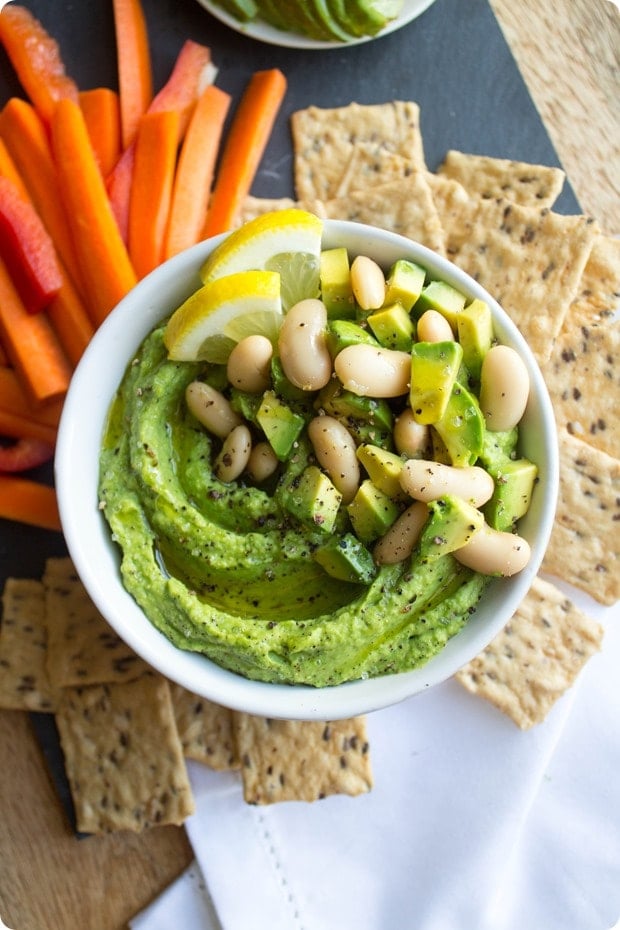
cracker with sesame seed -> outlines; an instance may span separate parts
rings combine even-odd
[[[565,179],[565,173],[561,168],[533,164],[509,159],[466,153],[449,149],[437,173],[460,183],[471,197],[494,200],[500,198],[522,205],[540,207],[551,207],[561,192]]]
[[[267,804],[285,801],[314,801],[333,794],[358,795],[372,789],[372,778],[365,717],[329,722],[279,720],[235,712],[235,735],[241,767],[244,801],[253,804]]]
[[[588,326],[617,318],[620,310],[620,239],[599,234],[595,239],[581,279],[577,295],[571,305],[565,321],[565,328],[572,328],[584,325]]]
[[[202,762],[216,770],[237,769],[239,765],[233,731],[233,711],[227,708],[203,698],[175,683],[170,683],[170,688],[175,718],[185,757]]]
[[[105,833],[117,830],[140,832],[150,826],[182,823],[195,809],[181,744],[175,722],[168,682],[157,674],[148,673],[135,681],[65,689],[56,714],[56,719],[75,811],[77,830],[84,833]]]
[[[46,666],[47,635],[44,586],[40,581],[32,579],[7,578],[2,595],[2,622],[0,628],[0,707],[12,710],[27,710],[37,712],[52,712],[57,704],[59,693],[50,680]]]
[[[457,672],[455,679],[470,692],[488,700],[508,716],[522,729],[527,729],[543,721],[557,701],[571,686],[589,658],[600,650],[603,634],[601,626],[578,608],[551,582],[537,578],[515,614],[502,631],[482,653]]]

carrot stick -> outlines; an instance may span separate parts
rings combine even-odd
[[[0,113],[0,133],[39,215],[54,242],[57,253],[77,288],[83,293],[85,289],[70,228],[59,190],[58,175],[51,150],[46,127],[32,105],[15,97],[9,100]]]
[[[135,144],[135,159],[131,192],[129,222],[129,254],[138,277],[142,278],[160,264],[163,258],[164,239],[167,227],[177,153],[179,130],[179,114],[174,111],[147,113],[140,121]]]
[[[60,290],[47,307],[46,313],[56,333],[69,360],[73,366],[77,365],[94,334],[95,330],[83,301],[69,278],[65,276],[64,282]]]
[[[55,430],[59,423],[64,400],[60,399],[43,404],[35,405],[25,390],[17,373],[14,369],[6,365],[0,365],[0,408],[26,420],[34,421]]]
[[[202,234],[205,238],[227,231],[232,227],[244,199],[249,192],[268,142],[275,120],[286,91],[287,84],[285,76],[278,68],[255,72],[245,90],[234,116],[224,147],[219,170]]]
[[[118,160],[122,149],[121,140],[120,107],[118,94],[112,89],[105,87],[99,87],[89,90],[81,91],[79,95],[79,101],[86,124],[89,136],[104,178],[108,175]]]
[[[166,239],[164,257],[168,258],[197,243],[200,238],[208,206],[216,162],[225,121],[231,101],[230,95],[212,85],[205,89],[197,103],[189,123],[179,156],[175,178]]]
[[[0,138],[0,177],[4,177],[12,183],[22,199],[28,201],[30,197],[26,187],[12,158],[3,140]]]
[[[43,119],[49,122],[56,102],[63,97],[78,101],[78,89],[75,83],[66,73],[58,44],[47,32],[41,23],[27,9],[14,3],[4,5],[0,13],[0,41],[3,45],[19,80],[29,98]]]
[[[181,48],[172,71],[167,82],[155,96],[148,109],[147,113],[170,111],[176,111],[179,115],[179,143],[183,138],[197,99],[208,84],[212,83],[216,70],[211,63],[210,49],[191,40],[186,40]],[[108,195],[120,230],[125,242],[128,241],[129,207],[134,155],[134,146],[132,142],[124,151],[112,172],[107,179]]]
[[[29,524],[37,527],[51,530],[60,531],[61,526],[56,497],[54,489],[41,483],[25,478],[8,475],[0,475],[0,517],[6,519]]]
[[[0,259],[0,336],[11,361],[19,373],[34,403],[39,403],[63,396],[67,391],[71,375],[71,367],[66,357],[46,315],[42,313],[34,315],[29,314],[21,302],[5,264]]]
[[[150,52],[146,20],[140,0],[113,0],[113,10],[116,39],[122,142],[123,149],[127,147],[135,137],[140,119],[147,110],[152,100],[153,86]]]
[[[20,416],[0,406],[0,435],[16,439],[27,438],[33,439],[51,446],[55,445],[57,433],[56,428]]]
[[[60,100],[56,106],[51,122],[52,149],[57,167],[60,194],[65,206],[88,296],[94,324],[98,326],[114,307],[138,281],[112,211],[103,179],[94,154],[79,105],[69,100]]]
[[[0,366],[9,366],[9,361],[8,356],[1,342],[0,343]]]

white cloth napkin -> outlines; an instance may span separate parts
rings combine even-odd
[[[560,699],[544,723],[524,733],[493,707],[450,681],[397,706],[371,714],[368,719],[375,783],[370,794],[355,798],[334,796],[313,804],[290,803],[254,808],[243,803],[238,774],[214,772],[195,763],[189,768],[198,808],[185,826],[223,930],[443,930],[608,930],[620,917],[620,609],[603,609],[571,590],[571,597],[607,627],[603,651],[589,661],[575,686]],[[180,911],[161,900],[132,927],[148,930],[177,925],[189,896],[177,895]],[[217,921],[201,925],[216,930]]]

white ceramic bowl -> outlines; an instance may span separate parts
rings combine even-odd
[[[509,579],[494,579],[466,627],[421,669],[321,689],[254,682],[214,665],[207,657],[175,648],[151,623],[121,583],[118,552],[98,504],[98,473],[100,444],[108,409],[130,359],[148,332],[200,285],[198,269],[222,236],[206,241],[171,259],[145,278],[118,306],[99,329],[75,372],[61,418],[55,463],[56,485],[65,540],[79,575],[102,615],[135,652],[168,678],[209,699],[232,708],[266,716],[297,719],[337,719],[369,712],[398,702],[446,679],[482,650],[503,627],[526,594],[540,566],[553,524],[558,486],[558,460],[554,417],[542,376],[523,337],[492,297],[465,273],[431,251],[401,236],[351,222],[325,221],[324,247],[346,246],[351,256],[362,253],[372,256],[387,269],[398,257],[413,260],[427,268],[431,276],[447,281],[470,298],[481,298],[491,305],[498,340],[515,348],[526,362],[531,381],[530,399],[521,427],[522,453],[539,465],[539,477],[528,514],[520,522],[520,533],[528,539],[533,553],[526,569]]]

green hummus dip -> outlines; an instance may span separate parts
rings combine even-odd
[[[219,665],[254,680],[322,686],[412,669],[427,662],[466,623],[488,580],[446,555],[428,563],[413,557],[397,565],[382,566],[370,585],[344,583],[327,575],[311,554],[326,538],[317,530],[304,528],[278,504],[277,495],[257,487],[222,483],[213,475],[214,441],[188,411],[184,398],[186,386],[199,375],[199,365],[168,361],[161,326],[146,339],[126,373],[111,410],[101,458],[100,503],[120,551],[123,583],[156,627],[179,648],[203,653]],[[308,451],[303,442],[286,466],[282,481],[306,465]]]

